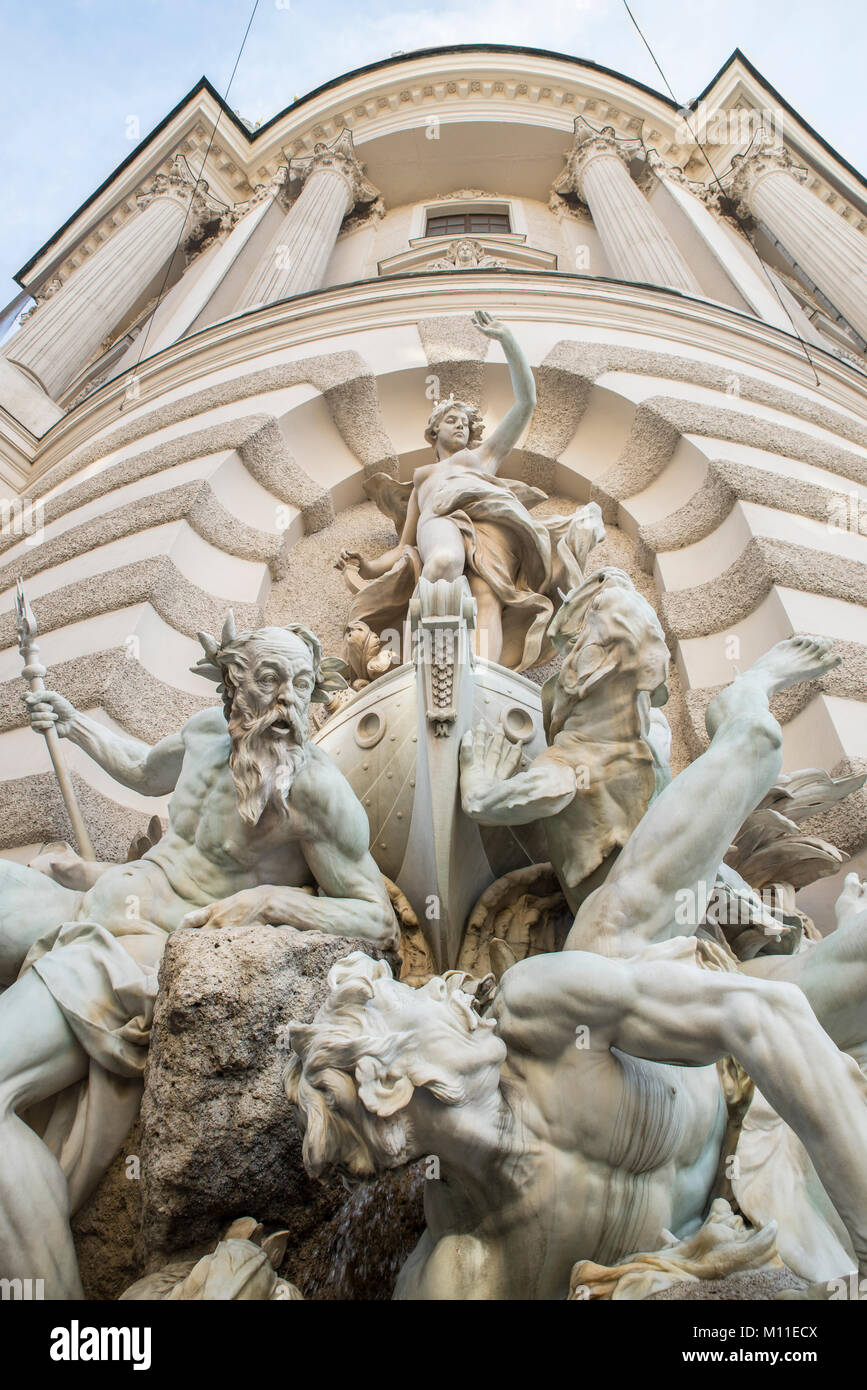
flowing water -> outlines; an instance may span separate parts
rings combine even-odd
[[[330,1222],[318,1233],[305,1261],[306,1272],[294,1276],[308,1298],[335,1300],[377,1300],[390,1299],[399,1270],[419,1239],[424,1227],[422,1204],[424,1177],[420,1164],[361,1185],[350,1190]]]

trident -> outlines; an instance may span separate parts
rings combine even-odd
[[[16,582],[15,611],[19,650],[24,661],[23,674],[34,694],[42,694],[45,689],[44,678],[47,668],[37,660],[39,648],[35,640],[38,630],[36,619],[31,607],[24,594],[21,578]],[[43,732],[54,769],[82,857],[92,860],[96,859],[96,854],[78,804],[74,789],[62,755],[58,733],[53,724]]]

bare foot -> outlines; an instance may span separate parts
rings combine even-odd
[[[758,679],[769,697],[796,684],[816,679],[840,665],[842,658],[832,655],[833,643],[830,639],[808,636],[794,636],[778,643],[752,666],[746,675]]]

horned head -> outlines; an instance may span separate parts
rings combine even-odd
[[[231,691],[227,685],[227,672],[237,662],[247,644],[260,637],[272,637],[281,631],[301,641],[309,649],[315,682],[311,702],[327,703],[337,691],[347,687],[348,666],[341,658],[323,657],[320,642],[312,632],[301,624],[291,623],[278,628],[263,628],[237,633],[234,612],[229,609],[219,639],[204,631],[196,634],[205,654],[191,669],[195,673],[215,682],[225,704],[231,701]]]

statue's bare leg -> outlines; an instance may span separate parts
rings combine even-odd
[[[792,685],[817,678],[838,664],[828,641],[818,638],[794,637],[781,642],[710,702],[705,719],[711,739],[708,749],[666,787],[636,827],[603,886],[582,903],[566,943],[566,948],[590,950],[613,956],[637,955],[648,943],[691,933],[702,919],[718,867],[742,823],[774,783],[781,768],[781,730],[769,710],[769,697]]]
[[[88,1059],[44,982],[31,970],[0,996],[0,1222],[0,1277],[44,1280],[44,1298],[58,1300],[84,1297],[69,1223],[68,1185],[59,1164],[44,1143],[16,1113],[55,1094],[87,1075]]]
[[[487,583],[478,575],[472,574],[468,576],[469,586],[477,605],[475,639],[475,653],[488,661],[499,663],[502,652],[503,633],[502,628],[502,605]]]
[[[447,517],[433,516],[422,517],[418,526],[418,547],[423,563],[422,576],[431,582],[442,580],[454,581],[463,574],[466,562],[466,554],[462,535],[456,524]]]
[[[42,933],[63,922],[75,919],[82,895],[64,887],[40,872],[10,861],[2,861],[0,865],[0,985],[10,985],[17,977],[30,946]]]

